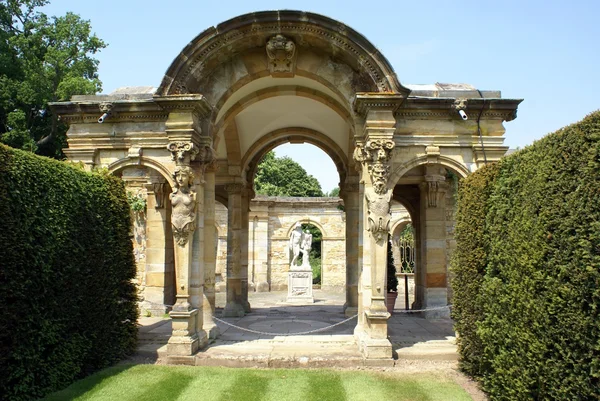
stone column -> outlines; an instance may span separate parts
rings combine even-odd
[[[167,236],[167,209],[165,205],[167,183],[156,181],[146,185],[147,194],[146,223],[146,287],[144,293],[144,301],[153,315],[161,316],[171,310],[164,304],[171,304],[174,295],[168,285],[173,279],[172,260],[167,260]]]
[[[215,224],[215,177],[216,163],[211,163],[206,167],[204,175],[204,293],[203,302],[204,324],[203,328],[209,338],[215,338],[219,335],[219,330],[213,319],[215,308],[215,280],[216,258],[217,234]]]
[[[252,195],[252,187],[246,187],[242,190],[241,205],[242,209],[241,214],[242,225],[241,230],[241,250],[240,254],[241,258],[241,268],[240,272],[241,286],[242,291],[241,296],[242,304],[246,313],[250,313],[251,309],[248,299],[248,292],[249,288],[248,281],[248,270],[249,252],[248,248],[249,238],[249,214],[250,208],[249,206]]]
[[[226,305],[223,311],[223,316],[228,317],[240,317],[245,315],[242,276],[241,250],[242,238],[242,192],[243,188],[242,184],[228,184],[224,187],[228,193],[228,217],[227,250],[227,266],[226,289],[227,294]]]
[[[358,266],[359,252],[359,187],[358,183],[348,183],[343,186],[342,196],[344,201],[344,208],[346,216],[346,302],[344,306],[344,311],[347,316],[352,316],[358,313],[358,282],[359,270]]]
[[[433,308],[447,305],[447,276],[445,196],[448,187],[445,181],[445,169],[438,165],[426,165],[425,182],[420,184],[421,244],[420,261],[417,271],[417,284],[420,295],[416,305],[419,308]],[[431,318],[449,317],[449,309],[425,312],[425,317]]]
[[[258,292],[268,292],[270,289],[268,278],[268,259],[269,247],[268,228],[268,205],[254,205],[249,218],[250,222],[249,261],[249,274],[253,282],[255,291]]]
[[[355,137],[355,150],[353,156],[360,170],[363,197],[358,201],[362,203],[363,246],[361,258],[362,268],[359,277],[361,295],[359,299],[359,315],[365,315],[359,320],[355,333],[361,351],[366,359],[387,359],[392,357],[392,346],[387,337],[387,321],[390,316],[386,307],[386,275],[388,238],[391,215],[391,200],[393,189],[388,182],[392,152],[395,146],[393,138],[396,124],[394,113],[405,98],[406,94],[382,94],[369,93],[356,95],[355,109],[359,115],[364,116],[364,126],[361,134]]]
[[[193,263],[193,256],[198,257],[198,249],[194,253],[194,245],[198,248],[199,238],[199,234],[196,230],[198,223],[198,182],[195,178],[199,171],[189,165],[199,151],[192,142],[177,141],[169,143],[168,148],[172,153],[176,166],[173,176],[175,180],[175,187],[170,196],[172,207],[171,223],[175,247],[176,295],[176,302],[170,314],[172,321],[172,335],[168,341],[167,350],[169,356],[187,356],[192,355],[207,342],[206,333],[197,330],[202,324],[202,317],[199,310],[201,306],[198,293],[201,286],[200,266]],[[203,192],[201,196],[203,201]]]

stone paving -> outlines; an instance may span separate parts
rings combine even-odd
[[[249,300],[253,311],[242,318],[220,318],[220,313],[225,304],[225,293],[218,293],[216,301],[216,316],[223,321],[256,332],[248,332],[217,321],[221,335],[216,339],[210,340],[208,346],[194,357],[171,359],[167,362],[203,365],[262,367],[326,366],[349,367],[372,365],[372,361],[363,360],[353,335],[356,318],[321,332],[298,335],[289,334],[317,330],[342,322],[348,318],[343,314],[344,294],[327,293],[320,290],[314,290],[315,304],[291,304],[286,302],[287,292],[249,293]],[[427,320],[415,315],[404,314],[398,307],[389,321],[389,336],[394,348],[394,360],[378,361],[375,365],[392,366],[404,360],[455,361],[457,357],[452,321],[447,319]],[[165,361],[166,346],[171,330],[170,318],[140,318],[138,356]]]

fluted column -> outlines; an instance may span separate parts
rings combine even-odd
[[[241,252],[242,236],[242,196],[243,184],[228,184],[225,188],[228,194],[227,261],[226,293],[227,293],[226,305],[223,311],[223,316],[228,317],[240,317],[245,315],[243,287]]]

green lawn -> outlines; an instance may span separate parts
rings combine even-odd
[[[373,372],[357,371],[270,369],[269,370],[147,365],[124,365],[106,369],[75,383],[63,391],[48,396],[45,400],[60,401],[72,400],[109,401],[195,400],[210,401],[264,401],[271,400],[275,401],[298,400],[304,401],[389,400],[471,400],[467,393],[458,385],[448,378],[426,374],[391,374]]]

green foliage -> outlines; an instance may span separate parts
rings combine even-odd
[[[91,25],[72,12],[60,17],[49,17],[37,9],[47,4],[48,0],[0,0],[0,140],[10,146],[36,152],[47,156],[62,157],[62,149],[66,144],[66,125],[60,122],[48,107],[48,102],[68,100],[73,94],[93,94],[102,89],[97,74],[98,61],[91,56],[106,46],[104,42],[91,33]]]
[[[321,263],[322,241],[322,234],[318,227],[312,224],[308,223],[303,223],[301,226],[304,233],[307,229],[312,236],[312,240],[311,249],[309,256],[309,262],[311,266],[313,273],[313,284],[321,284]]]
[[[134,350],[137,331],[136,289],[131,280],[135,277],[135,265],[130,238],[130,213],[123,184],[118,178],[86,173],[64,163],[0,145],[0,319],[0,399],[29,400],[64,387],[76,379],[113,363]]]
[[[408,223],[400,233],[399,236],[400,239],[403,239],[411,241],[414,240],[414,229],[411,223]]]
[[[491,184],[497,175],[500,164],[491,164],[480,169],[475,173],[466,178],[458,193],[458,205],[456,214],[455,237],[457,244],[451,262],[451,268],[455,276],[451,283],[453,290],[453,301],[452,316],[455,322],[455,328],[460,335],[457,339],[461,368],[472,376],[478,377],[483,374],[482,358],[483,354],[483,345],[476,331],[483,317],[483,308],[484,300],[481,295],[481,288],[488,260],[488,241],[485,225],[487,206],[491,190]]]
[[[130,208],[133,212],[138,213],[144,212],[146,209],[147,203],[145,198],[139,194],[135,194],[132,192],[128,191],[127,194],[127,200],[130,206]]]
[[[331,190],[327,195],[329,197],[339,197],[340,195],[340,190],[339,186]]]
[[[275,153],[271,151],[266,154],[261,161],[258,166],[254,182],[256,192],[263,195],[274,196],[303,197],[320,197],[324,195],[317,179],[310,175],[297,163],[288,157],[275,157]]]
[[[398,282],[396,275],[395,261],[394,261],[392,241],[390,235],[388,235],[387,258],[387,292],[397,292]]]
[[[455,316],[461,339],[461,358],[467,358],[480,376],[485,390],[495,399],[550,399],[565,400],[600,399],[600,262],[600,112],[596,112],[578,123],[558,131],[506,158],[496,166],[478,171],[465,181],[459,197],[459,214],[463,227],[457,227],[458,255],[454,266],[457,276],[453,283],[455,298]],[[475,353],[465,354],[465,342],[478,345]],[[477,253],[466,259],[466,247]],[[466,305],[469,294],[475,308]],[[467,233],[469,229],[477,232],[470,237]],[[465,245],[470,240],[478,245]]]

